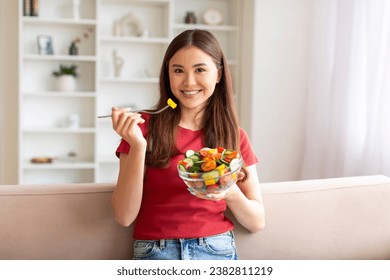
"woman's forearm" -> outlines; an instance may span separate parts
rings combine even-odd
[[[143,184],[145,167],[145,148],[140,148],[132,147],[129,152],[129,154],[121,154],[120,161],[120,169],[117,184],[112,196],[112,204],[114,215],[116,222],[124,226],[129,226],[134,221],[138,214],[141,205],[143,190]]]
[[[254,199],[250,199],[245,196],[241,191],[237,185],[231,187],[237,188],[231,191],[233,192],[225,200],[227,205],[239,223],[250,231],[253,232],[257,232],[264,228],[265,224],[265,214],[264,207],[261,201]]]

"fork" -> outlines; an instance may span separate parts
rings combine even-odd
[[[143,109],[145,110],[139,110],[131,111],[129,112],[136,113],[143,113],[154,114],[158,114],[170,107],[173,109],[175,109],[177,105],[173,100],[169,98],[167,101],[167,105],[161,109],[157,110],[158,111],[154,111]],[[110,115],[106,115],[98,116],[98,118],[107,118],[112,116],[111,113]]]

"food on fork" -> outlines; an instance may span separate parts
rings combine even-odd
[[[153,114],[157,114],[165,110],[170,107],[173,109],[174,109],[178,106],[177,105],[170,97],[167,101],[167,105],[161,109],[156,111],[150,110],[151,109],[138,110],[132,111],[130,112],[139,113],[144,113]],[[111,113],[110,115],[106,115],[98,116],[98,118],[107,118],[112,116]]]

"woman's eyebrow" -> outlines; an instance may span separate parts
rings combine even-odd
[[[191,67],[195,68],[193,67],[207,66],[207,64],[205,63],[198,63],[196,64],[195,64]],[[185,67],[179,64],[173,64],[172,67],[176,67],[183,68]]]

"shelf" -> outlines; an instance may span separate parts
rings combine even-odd
[[[129,36],[125,37],[113,36],[101,36],[100,39],[102,43],[145,43],[164,44],[169,44],[171,39],[167,38],[149,37],[133,37]]]
[[[27,128],[22,131],[25,133],[35,133],[39,134],[43,133],[64,134],[89,134],[97,132],[95,128],[80,128],[76,129],[62,128]]]
[[[28,170],[38,170],[49,169],[47,170],[54,169],[94,169],[96,165],[92,162],[85,162],[69,161],[65,161],[55,160],[51,163],[35,163],[25,162],[23,165],[23,169]]]
[[[72,98],[95,98],[97,93],[93,92],[84,92],[86,91],[80,92],[74,92],[54,91],[43,91],[41,92],[22,92],[22,95],[26,97],[38,97],[57,98],[67,97]]]
[[[87,26],[91,26],[96,25],[97,21],[92,19],[82,19],[62,18],[52,18],[32,17],[23,17],[23,22],[27,24],[43,24],[68,25]]]
[[[35,60],[40,61],[44,60],[51,61],[69,61],[73,62],[77,61],[84,62],[96,62],[96,56],[75,55],[74,56],[70,55],[49,55],[29,54],[24,54],[22,59],[31,60]]]

